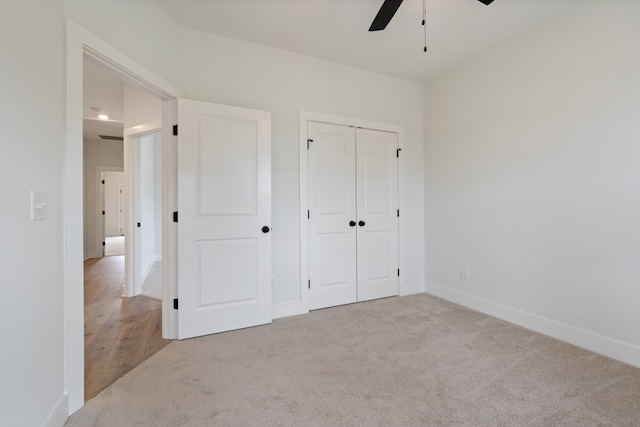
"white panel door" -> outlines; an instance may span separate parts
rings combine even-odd
[[[103,208],[104,212],[104,236],[107,237],[119,236],[123,235],[122,230],[121,221],[122,213],[120,199],[121,199],[120,188],[125,185],[126,181],[124,172],[120,171],[103,171],[104,185],[104,204]]]
[[[398,295],[399,291],[398,268],[398,183],[397,134],[388,132],[363,129],[356,130],[357,185],[357,216],[358,220],[357,243],[357,285],[358,301],[362,301]]]
[[[179,212],[178,235],[178,335],[180,339],[264,324],[271,322],[271,258],[270,117],[267,112],[180,99],[178,103],[178,206]]]
[[[309,147],[308,151],[309,219],[309,299],[310,310],[356,302],[356,228],[355,131],[352,127],[309,122],[308,127]]]

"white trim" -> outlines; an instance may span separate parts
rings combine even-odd
[[[296,302],[286,303],[272,306],[272,319],[276,319],[298,315],[308,313],[308,310],[304,311],[301,310],[301,305],[299,301]]]
[[[430,294],[514,324],[577,346],[618,360],[640,368],[640,347],[623,342],[569,325],[481,298],[477,297],[433,283],[427,282],[426,292]]]
[[[63,426],[66,422],[68,418],[68,395],[64,394],[60,399],[51,412],[43,424],[43,427],[58,427]]]
[[[398,148],[404,151],[404,127],[392,124],[304,111],[300,110],[299,115],[299,125],[300,203],[300,301],[282,306],[274,306],[274,318],[281,313],[300,314],[309,312],[308,269],[308,223],[307,219],[308,199],[308,181],[307,148],[308,122],[310,121],[349,126],[396,133],[398,137]],[[398,244],[398,250],[400,274],[399,281],[399,295],[406,295],[424,291],[413,283],[407,285],[404,280],[405,264],[404,238],[405,234],[405,223],[404,218],[405,214],[404,177],[404,156],[400,154],[398,166],[398,206],[400,210]],[[282,307],[277,310],[276,307]]]
[[[162,205],[163,212],[162,235],[162,266],[163,288],[162,311],[162,338],[167,339],[177,339],[178,323],[177,311],[173,307],[173,299],[178,297],[177,272],[177,224],[173,223],[172,212],[177,211],[177,136],[172,135],[173,125],[177,123],[177,99],[163,101],[162,116]]]
[[[68,415],[74,413],[84,405],[84,320],[83,275],[83,149],[82,127],[83,103],[83,63],[85,52],[93,59],[118,72],[132,81],[166,100],[182,97],[184,93],[148,69],[89,32],[71,20],[67,19],[66,82],[66,134],[64,178],[64,259],[66,348],[65,359],[66,391],[68,395]],[[170,318],[172,314],[165,315],[165,307],[163,304],[163,334],[165,318]],[[173,295],[176,283],[172,283],[168,288]]]
[[[425,286],[423,282],[404,282],[404,286],[400,290],[399,296],[406,296],[415,294],[424,293],[425,291]]]

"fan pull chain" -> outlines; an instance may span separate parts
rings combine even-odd
[[[423,0],[423,15],[422,24],[424,31],[424,52],[427,52],[427,40],[426,21],[426,0]]]

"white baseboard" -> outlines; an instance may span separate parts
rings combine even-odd
[[[276,305],[272,306],[272,319],[275,319],[309,313],[308,308],[301,301],[294,302]],[[410,282],[408,283],[404,283],[399,292],[399,296],[404,296],[421,293],[425,293],[425,286],[423,282]]]
[[[68,418],[69,413],[68,394],[65,393],[60,399],[53,409],[52,411],[43,425],[45,427],[62,427],[66,422]]]
[[[102,257],[102,253],[100,253],[93,251],[89,251],[85,254],[84,258],[85,260],[87,259],[98,258]]]
[[[406,282],[402,284],[399,290],[399,296],[404,296],[421,293],[425,293],[425,284],[422,282]]]
[[[601,354],[640,368],[640,347],[578,328],[574,326],[562,323],[487,300],[432,283],[428,282],[426,288],[427,293],[506,321],[594,352]]]
[[[308,310],[304,307],[302,303],[298,301],[299,302],[295,302],[284,304],[274,305],[272,308],[272,319],[275,319],[292,316],[308,313]]]

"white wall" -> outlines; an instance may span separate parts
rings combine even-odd
[[[631,1],[603,2],[587,2],[527,34],[509,42],[425,85],[425,190],[426,272],[428,291],[640,366],[640,127],[637,122],[640,105],[640,3]],[[460,266],[470,267],[470,280],[460,280]]]
[[[139,63],[174,85],[179,81],[180,65],[181,35],[181,26],[154,0],[64,0],[65,12],[66,16],[129,57],[134,58]]]
[[[83,140],[84,191],[84,258],[93,258],[102,256],[100,246],[100,236],[98,232],[97,213],[100,206],[100,194],[97,189],[96,183],[99,178],[97,174],[97,168],[102,167],[114,170],[123,168],[123,141],[99,140]]]
[[[154,241],[155,245],[154,250],[156,262],[162,260],[162,246],[163,242],[162,237],[162,220],[163,216],[162,207],[163,202],[162,198],[163,194],[162,179],[162,132],[154,134],[154,146],[153,157],[154,174],[153,178],[154,182],[154,205],[153,209],[154,213],[155,230]]]
[[[64,98],[64,48],[65,38],[62,0],[30,0],[16,2],[2,2],[0,16],[0,139],[0,193],[3,199],[0,215],[0,233],[3,243],[0,247],[0,285],[2,292],[0,303],[0,336],[2,341],[0,355],[0,426],[39,426],[48,423],[62,425],[66,411],[64,357],[63,215],[63,160],[65,127]],[[45,192],[47,197],[47,220],[30,221],[30,193],[31,189]]]
[[[272,260],[274,278],[273,299],[275,305],[297,301],[300,293],[299,262],[299,190],[298,113],[302,110],[389,123],[404,126],[405,136],[406,223],[409,233],[405,236],[406,270],[405,280],[423,285],[423,193],[422,152],[423,141],[422,116],[422,85],[304,56],[193,30],[184,29],[183,33],[184,41],[182,88],[188,98],[270,111],[272,115]]]
[[[123,99],[124,103],[123,109],[124,123],[124,128],[126,129],[141,125],[152,123],[162,119],[162,101],[144,90],[130,84],[125,84],[124,87]]]
[[[157,200],[158,190],[159,186],[161,190],[161,180],[157,182],[158,170],[162,170],[162,165],[157,163],[158,158],[156,152],[162,152],[162,134],[159,132],[140,137],[140,221],[142,226],[140,230],[141,246],[141,268],[143,281],[153,264],[157,259],[157,240],[161,239],[162,224],[157,219],[159,213],[156,209],[161,203],[161,198],[159,204]]]

